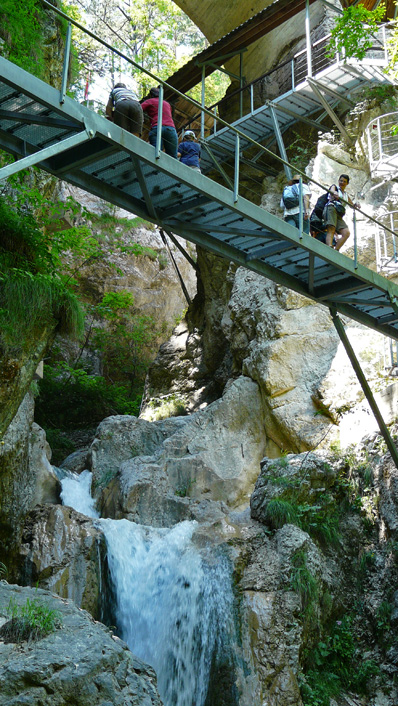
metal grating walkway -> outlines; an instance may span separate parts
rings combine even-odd
[[[333,109],[336,104],[340,102],[352,109],[356,104],[351,99],[352,94],[363,88],[376,84],[387,84],[391,82],[383,71],[388,64],[388,56],[385,49],[386,43],[386,33],[384,29],[378,32],[379,44],[368,51],[366,57],[360,62],[354,59],[344,60],[328,57],[328,44],[331,36],[324,37],[312,45],[311,68],[312,76],[308,76],[308,59],[305,51],[300,52],[293,59],[270,72],[268,80],[272,79],[277,87],[279,96],[268,101],[254,110],[254,91],[255,81],[250,87],[250,111],[231,125],[256,142],[263,143],[274,136],[278,128],[282,134],[298,120],[303,119],[311,124],[311,117],[324,109],[326,103]],[[227,126],[217,131],[217,119],[215,119],[214,133],[207,138],[206,143],[218,161],[223,162],[233,158],[236,139],[235,133]],[[200,166],[205,173],[214,168],[214,163],[205,149]],[[239,149],[243,151],[253,146],[241,136]],[[330,127],[325,127],[318,121],[312,125],[319,130],[329,131]],[[248,99],[249,88],[244,87],[241,92]],[[261,86],[257,86],[257,91],[261,90]]]
[[[162,153],[156,161],[154,148],[67,97],[61,105],[59,92],[0,56],[0,147],[21,160],[16,169],[35,163],[42,169],[119,206],[221,256],[225,257],[301,294],[309,297],[393,338],[398,339],[398,287],[376,273],[360,265],[355,266],[350,259],[304,234],[301,238],[298,230],[240,196],[235,201],[233,192]],[[0,179],[7,175],[4,168],[0,172]]]

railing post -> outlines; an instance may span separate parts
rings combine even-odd
[[[291,61],[291,76],[292,86],[292,90],[295,90],[295,74],[294,57]]]
[[[201,104],[202,108],[201,113],[201,139],[204,139],[205,128],[205,114],[203,110],[205,106],[205,88],[206,68],[204,64],[202,67],[202,76],[201,99]]]
[[[214,135],[216,134],[217,130],[217,106],[215,106],[214,111],[214,116],[213,129]]]
[[[235,144],[235,153],[234,176],[234,203],[238,202],[239,186],[239,161],[240,153],[239,155],[240,147],[240,141],[239,136],[237,133]]]
[[[356,212],[354,208],[353,216],[353,220],[354,240],[354,267],[356,270],[358,266],[357,257],[357,237],[356,216]]]
[[[380,118],[377,118],[378,141],[379,151],[379,160],[383,159],[382,158],[383,152],[383,147],[381,131],[381,122]]]
[[[394,228],[394,216],[392,212],[390,215],[390,228],[393,233],[392,237],[393,243],[394,261],[396,264],[397,260],[397,255],[396,238]]]
[[[388,53],[388,47],[386,35],[386,29],[384,24],[382,27],[382,32],[384,48],[384,52],[386,64],[388,64],[389,60]]]
[[[158,112],[157,134],[156,139],[155,156],[156,160],[160,158],[161,151],[162,135],[162,122],[163,102],[164,90],[163,85],[160,85],[159,93]]]
[[[60,93],[60,103],[63,104],[65,100],[66,91],[67,87],[67,81],[69,66],[70,55],[71,35],[71,24],[69,21],[67,28],[66,38],[65,42],[64,59],[63,68],[62,81]]]
[[[250,110],[252,114],[254,111],[254,91],[253,82],[250,86]]]
[[[241,51],[240,56],[239,74],[240,84],[239,105],[240,115],[240,119],[243,115],[243,90],[242,92],[243,84],[243,54]]]
[[[302,179],[300,176],[299,185],[299,237],[301,240],[303,236],[303,196]]]
[[[311,47],[310,24],[310,15],[309,0],[306,0],[305,28],[306,30],[306,39],[307,61],[307,76],[312,77],[312,60]]]

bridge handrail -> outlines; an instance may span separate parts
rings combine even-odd
[[[213,113],[207,108],[201,105],[195,100],[179,91],[165,81],[124,54],[119,50],[111,46],[107,41],[100,38],[81,24],[53,5],[47,0],[41,0],[42,4],[46,6],[49,10],[56,13],[69,23],[74,25],[81,31],[87,34],[111,51],[148,76],[159,85],[169,90],[199,108],[200,112],[213,117]],[[315,185],[323,191],[328,191],[329,187],[308,176],[304,172],[281,157],[272,152],[261,144],[221,118],[218,118],[219,122],[225,127],[229,128],[236,136],[236,141],[235,152],[239,152],[239,139],[242,138],[262,152],[278,162],[282,165],[292,169],[304,179]],[[354,209],[354,232],[355,230],[355,211],[357,211],[366,218],[379,226],[379,222],[374,218],[360,209],[352,206],[346,201],[342,200],[344,205]],[[395,237],[395,232],[385,226],[384,228]],[[354,249],[354,257],[355,263],[357,258],[356,243]],[[237,187],[235,182],[234,192],[237,200]],[[238,185],[239,183],[239,171],[238,173]]]

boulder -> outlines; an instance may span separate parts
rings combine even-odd
[[[97,618],[101,615],[101,592],[104,588],[105,545],[102,533],[94,524],[92,520],[68,507],[57,505],[42,505],[31,511],[27,517],[23,533],[19,557],[20,572],[18,578],[19,582],[25,585],[39,585],[56,593],[60,596],[73,600],[76,605],[84,608]]]
[[[17,606],[26,606],[28,600],[33,604],[44,604],[48,610],[57,611],[59,626],[42,639],[19,643],[0,641],[0,706],[62,706],[74,703],[86,706],[163,706],[156,688],[156,676],[152,668],[142,662],[133,655],[125,644],[103,625],[97,622],[85,611],[78,609],[72,602],[58,597],[48,591],[21,587],[0,582],[0,619],[3,626],[10,618],[9,607],[10,601]]]
[[[93,471],[97,474],[111,466],[114,471],[114,481],[104,492],[102,498],[102,513],[117,519],[125,517],[136,522],[158,526],[169,526],[183,519],[206,519],[205,505],[212,519],[228,510],[246,506],[258,473],[260,460],[265,449],[266,439],[262,423],[262,406],[258,386],[246,377],[242,376],[227,386],[222,398],[195,415],[152,423],[125,417],[110,417],[99,426],[99,434],[92,446]],[[133,458],[132,446],[136,451]]]

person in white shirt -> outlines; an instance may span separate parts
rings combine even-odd
[[[341,174],[338,181],[338,186],[334,184],[330,187],[329,191],[328,202],[325,207],[323,213],[323,218],[326,228],[326,244],[338,250],[344,245],[350,235],[349,229],[343,218],[345,214],[345,209],[344,205],[341,201],[341,198],[355,207],[360,209],[360,203],[354,204],[350,197],[344,192],[350,180],[348,174]],[[335,245],[332,244],[335,235]],[[339,234],[340,238],[336,238]]]

